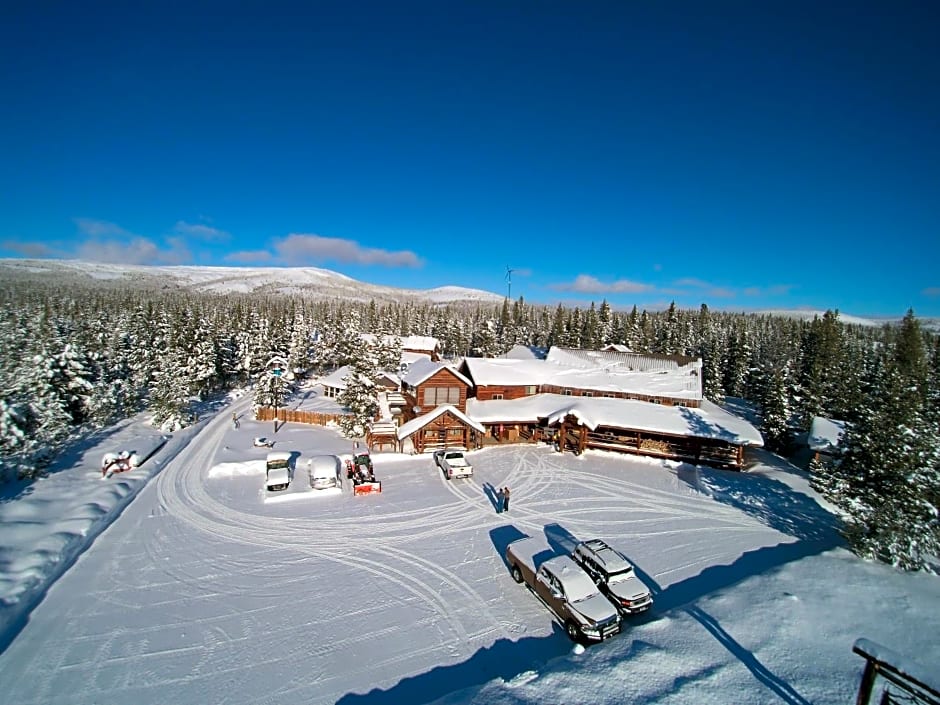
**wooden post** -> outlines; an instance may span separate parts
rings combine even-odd
[[[869,660],[866,663],[858,693],[856,705],[869,705],[870,697],[872,693],[877,673],[874,662]]]

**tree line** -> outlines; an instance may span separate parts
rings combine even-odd
[[[664,311],[616,311],[605,301],[583,307],[531,305],[522,298],[501,303],[361,302],[338,299],[318,300],[280,295],[204,294],[171,289],[152,290],[16,279],[0,291],[0,476],[5,480],[37,476],[72,437],[138,413],[149,411],[156,426],[172,431],[193,422],[193,402],[237,388],[254,388],[255,403],[267,405],[290,394],[290,386],[348,363],[355,372],[344,402],[360,414],[346,432],[362,433],[361,417],[374,413],[370,380],[378,369],[393,369],[401,351],[390,345],[362,345],[360,333],[433,336],[440,341],[445,358],[500,355],[516,345],[592,349],[615,343],[636,352],[702,357],[704,396],[718,404],[733,396],[753,403],[768,450],[786,455],[815,415],[847,421],[843,458],[813,468],[813,485],[846,514],[846,537],[858,553],[910,569],[925,568],[939,551],[937,512],[940,495],[940,338],[924,329],[910,310],[899,325],[866,326],[843,323],[835,310],[807,321],[771,315],[677,308],[674,304]],[[273,364],[286,374],[272,376]]]

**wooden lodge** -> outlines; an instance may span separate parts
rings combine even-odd
[[[378,383],[386,399],[385,409],[367,431],[366,443],[374,450],[403,450],[408,447],[418,453],[448,447],[477,448],[487,443],[550,442],[561,452],[583,453],[587,449],[605,450],[741,469],[745,466],[745,448],[762,445],[760,434],[752,425],[702,398],[701,359],[678,356],[646,356],[618,349],[587,351],[552,348],[545,358],[464,358],[458,367],[418,355],[400,370],[400,389],[394,386],[395,375],[386,373]],[[343,387],[342,377],[335,373],[325,380],[335,394]]]

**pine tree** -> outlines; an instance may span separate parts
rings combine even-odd
[[[496,329],[497,325],[495,320],[490,319],[483,322],[474,330],[471,341],[471,354],[478,357],[495,357],[499,354],[500,350]]]
[[[613,316],[610,304],[604,299],[601,304],[598,313],[597,340],[599,348],[608,345],[614,342],[613,323]]]
[[[863,557],[881,560],[906,570],[924,569],[940,547],[938,539],[937,510],[938,465],[940,459],[936,442],[936,419],[931,418],[929,411],[911,404],[911,388],[905,372],[897,364],[888,363],[872,397],[872,407],[861,414],[859,422],[849,425],[843,441],[846,451],[841,463],[833,464],[829,474],[820,484],[831,488],[832,500],[846,511],[849,517],[845,533],[853,549]]]
[[[764,438],[766,447],[773,452],[784,453],[789,450],[792,440],[792,436],[789,426],[790,413],[788,393],[789,381],[789,365],[784,365],[781,369],[773,371],[769,375],[762,403],[762,419],[761,432]]]
[[[341,417],[339,424],[344,434],[350,438],[363,436],[368,426],[374,419],[379,409],[376,386],[372,380],[353,366],[349,375],[344,378],[346,386],[337,399],[350,413]]]
[[[659,339],[657,345],[656,351],[662,354],[671,355],[676,355],[679,351],[680,327],[678,313],[674,300],[667,310],[665,319],[659,333]]]

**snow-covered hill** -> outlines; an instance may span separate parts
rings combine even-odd
[[[333,271],[314,267],[231,267],[209,266],[151,266],[103,263],[76,260],[0,259],[0,277],[33,277],[43,279],[55,279],[60,282],[79,281],[110,283],[146,288],[172,288],[215,293],[256,293],[291,294],[320,299],[340,299],[366,301],[426,301],[437,304],[463,302],[502,303],[504,296],[487,291],[453,286],[430,289],[406,289],[365,283]]]
[[[786,309],[778,310],[764,310],[754,311],[755,314],[790,318],[810,321],[817,317],[822,318],[826,312],[822,310],[798,309]],[[892,324],[898,323],[900,319],[881,319],[849,315],[839,311],[838,318],[841,323],[848,325],[855,325],[871,327],[878,327],[887,323]]]

